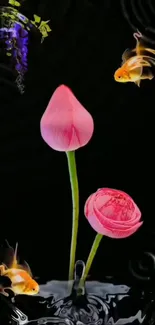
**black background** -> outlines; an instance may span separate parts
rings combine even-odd
[[[95,131],[92,139],[88,145],[76,152],[80,194],[80,226],[78,240],[77,259],[86,260],[94,238],[95,234],[85,219],[83,209],[87,197],[101,187],[110,187],[123,190],[131,195],[141,210],[144,223],[143,227],[134,235],[130,238],[121,240],[103,239],[90,273],[90,279],[102,280],[105,275],[118,277],[125,282],[129,281],[128,261],[138,256],[146,250],[154,251],[154,131],[154,107],[155,81],[143,81],[140,88],[131,83],[121,84],[115,82],[113,76],[116,69],[120,66],[122,53],[128,47],[133,48],[135,44],[133,32],[123,16],[119,1],[105,0],[106,1],[69,0],[27,1],[25,3],[25,12],[31,16],[35,13],[42,16],[43,20],[51,19],[52,32],[42,45],[33,45],[29,55],[29,70],[26,80],[26,93],[21,96],[6,87],[1,89],[0,94],[0,232],[0,240],[3,245],[5,237],[13,247],[19,241],[19,255],[28,261],[35,276],[39,276],[41,281],[56,279],[67,279],[68,271],[72,216],[70,186],[67,167],[67,160],[65,154],[54,151],[45,144],[40,135],[40,119],[54,90],[61,84],[69,86],[77,98],[92,115],[95,123]]]

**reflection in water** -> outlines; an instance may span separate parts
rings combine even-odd
[[[145,324],[149,325],[154,324],[155,319],[152,311],[154,302],[150,295],[146,297],[144,293],[136,290],[136,291],[125,285],[115,285],[110,283],[90,282],[86,283],[85,288],[79,291],[79,286],[80,276],[76,273],[78,269],[76,264],[75,273],[75,280],[70,287],[67,282],[52,281],[40,286],[40,293],[36,296],[17,296],[14,298],[14,302],[9,302],[6,296],[2,298],[9,310],[9,313],[7,310],[8,323],[3,321],[3,325],[8,325],[10,321],[12,325],[22,325],[26,324],[33,325],[49,324],[74,325],[74,324],[79,325],[85,324],[94,325],[100,325],[104,324],[108,325],[139,324]],[[83,261],[78,261],[77,264],[85,267]],[[80,271],[81,276],[84,273]]]
[[[32,30],[35,34],[39,33],[41,36],[41,43],[43,42],[44,38],[48,36],[48,34],[51,30],[48,24],[49,21],[41,21],[41,17],[34,15],[34,20],[30,20],[22,14],[14,7],[8,7],[0,6],[0,22],[1,26],[0,31],[0,64],[1,74],[0,80],[12,86],[16,86],[21,95],[25,92],[24,79],[25,74],[28,69],[28,53],[30,33]]]
[[[86,285],[86,290],[87,294],[73,302],[72,294],[66,297],[68,289],[68,282],[60,282],[52,281],[47,284],[42,286],[41,289],[40,296],[46,292],[46,296],[50,297],[50,299],[46,298],[46,315],[37,319],[30,320],[16,308],[15,308],[14,312],[17,316],[12,316],[13,324],[23,325],[24,324],[36,325],[47,324],[68,324],[72,325],[76,324],[78,325],[82,324],[97,325],[106,324],[112,325],[134,324],[135,320],[137,324],[143,324],[146,316],[141,310],[135,308],[135,312],[133,312],[135,303],[134,298],[135,297],[129,294],[130,288],[124,285],[103,284],[98,282],[91,282]],[[36,310],[41,307],[42,301],[36,305]],[[129,305],[132,305],[132,312],[129,311]],[[56,298],[54,303],[53,296]],[[24,296],[23,298],[23,304],[24,302]],[[58,295],[59,299],[57,301]]]

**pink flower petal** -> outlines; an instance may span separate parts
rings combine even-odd
[[[86,217],[88,217],[90,215],[94,215],[94,205],[95,193],[91,195],[90,195],[87,200],[85,204],[84,211]]]
[[[110,219],[114,219],[116,223],[121,224],[125,221],[127,225],[132,225],[133,221],[133,220],[137,222],[140,220],[141,216],[141,212],[138,207],[130,196],[126,193],[122,191],[114,189],[100,188],[102,189],[97,190],[94,204],[96,204],[98,208],[99,211],[101,206],[103,206],[104,211],[104,215],[106,210],[105,207],[107,204],[107,211],[110,215]],[[125,213],[124,214],[124,218],[121,218],[121,220],[116,219],[116,216],[118,219],[119,210],[123,212],[123,208]],[[113,204],[115,208],[119,208],[120,205],[120,209],[118,209],[117,210],[117,217],[115,214],[113,208]],[[116,202],[116,197],[118,196],[122,196],[122,198],[118,198],[118,202]],[[132,219],[131,221],[130,215],[132,212]],[[110,209],[108,211],[109,205],[111,208],[111,212]],[[108,204],[110,200],[111,198],[111,204]],[[106,218],[109,215],[105,215]],[[125,201],[123,205],[123,202],[120,201]],[[126,209],[124,209],[125,206]]]
[[[106,235],[113,238],[124,238],[129,236],[133,234],[142,224],[142,222],[139,222],[141,218],[141,213],[139,209],[131,197],[127,193],[118,190],[105,188],[101,188],[91,195],[90,195],[85,204],[84,212],[89,222],[94,229],[101,234]]]
[[[58,151],[70,151],[75,150],[87,144],[91,138],[94,130],[94,123],[92,117],[88,111],[84,108],[76,98],[71,91],[67,86],[61,85],[55,91],[53,95],[50,100],[46,110],[43,115],[40,124],[41,130],[41,134],[45,142],[52,148]]]
[[[134,226],[130,228],[122,230],[121,229],[109,228],[107,226],[105,227],[102,225],[98,219],[94,218],[94,216],[90,216],[88,220],[93,229],[98,233],[108,237],[113,238],[119,239],[126,238],[130,236],[136,232],[140,227],[143,223],[144,222],[140,222],[138,223]]]
[[[96,205],[94,201],[94,214],[100,221],[103,225],[107,224],[107,227],[111,227],[111,226],[115,225],[115,228],[121,229],[125,229],[134,226],[138,221],[139,223],[140,217],[141,219],[141,214],[137,214],[132,220],[128,221],[123,221],[125,220],[119,221],[113,219],[115,218],[108,218],[96,208]],[[111,212],[112,214],[112,209],[110,210],[109,208],[109,217]]]

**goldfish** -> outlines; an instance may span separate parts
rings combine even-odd
[[[0,292],[7,296],[9,295],[5,292],[6,289],[10,289],[16,294],[34,295],[38,293],[39,291],[39,286],[38,284],[33,278],[31,270],[27,262],[25,261],[22,265],[18,264],[17,254],[17,250],[18,244],[17,242],[15,249],[15,251],[8,243],[11,254],[10,253],[11,258],[8,264],[9,265],[4,264],[0,265],[0,275],[8,277],[11,281],[12,285],[8,288],[4,288],[0,287]]]
[[[155,54],[155,50],[146,47],[142,45],[140,39],[142,38],[142,34],[138,31],[138,33],[134,33],[133,35],[136,40],[136,45],[135,49],[132,50],[128,49],[125,50],[122,56],[122,63],[121,67],[116,70],[114,74],[114,77],[115,81],[123,83],[130,82],[134,82],[139,88],[140,86],[141,80],[147,79],[151,80],[155,77],[154,76],[150,68],[154,65],[155,65],[155,58],[151,54]],[[131,55],[134,53],[135,51],[135,55]],[[146,69],[144,72],[144,68]]]

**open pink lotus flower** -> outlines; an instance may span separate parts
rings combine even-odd
[[[41,134],[45,142],[52,148],[58,151],[72,151],[77,149],[87,144],[91,138],[93,133],[94,127],[94,123],[92,118],[90,114],[80,103],[76,98],[68,87],[64,85],[60,85],[55,91],[48,104],[47,108],[42,117],[40,125],[41,129]]]
[[[142,224],[141,217],[141,213],[137,205],[129,195],[122,191],[114,189],[106,188],[101,188],[91,195],[87,200],[85,204],[85,215],[93,229],[100,234],[105,235],[112,238],[124,238],[129,236],[136,232]]]

